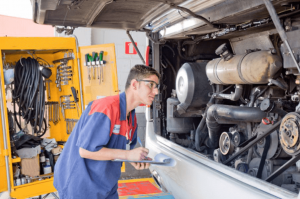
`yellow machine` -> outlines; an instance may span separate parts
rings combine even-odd
[[[46,89],[45,100],[45,119],[46,123],[42,127],[48,129],[45,136],[48,138],[55,138],[56,141],[63,142],[67,140],[74,126],[88,103],[96,99],[106,96],[118,94],[117,70],[114,44],[108,44],[82,47],[78,48],[76,38],[20,38],[4,37],[0,39],[0,60],[0,81],[1,85],[0,92],[1,123],[0,134],[0,192],[9,191],[11,198],[26,198],[53,192],[56,191],[53,185],[53,178],[51,174],[44,178],[40,176],[35,181],[17,186],[14,182],[14,168],[22,161],[21,158],[12,156],[8,116],[8,111],[13,110],[12,90],[11,85],[5,85],[4,78],[4,70],[13,69],[15,65],[20,59],[29,57],[38,58],[40,67],[51,69],[52,75],[48,78],[43,79]],[[21,123],[21,128],[25,125]]]

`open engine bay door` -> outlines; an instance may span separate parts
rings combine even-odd
[[[53,185],[53,172],[45,174],[40,169],[41,162],[39,158],[39,154],[33,158],[21,158],[16,151],[16,141],[25,134],[32,135],[44,139],[55,139],[58,145],[62,146],[67,140],[84,110],[84,106],[99,96],[106,96],[118,94],[117,71],[115,57],[115,51],[114,44],[110,44],[82,47],[80,52],[75,38],[49,37],[41,38],[31,37],[0,37],[0,110],[0,183],[0,193],[7,190],[11,198],[28,198],[57,191]],[[32,87],[37,88],[36,94],[43,96],[31,104],[39,104],[38,107],[34,107],[22,108],[20,96],[28,91],[32,89]],[[102,77],[94,76],[92,69],[96,70],[90,58],[91,63],[85,64],[85,55],[92,52],[97,52],[99,60],[99,54],[102,54],[101,60],[104,60],[101,72]],[[49,73],[47,78],[43,74],[29,85],[25,80],[32,80],[35,76],[17,80],[24,73],[23,78],[26,72],[37,68],[41,71],[45,69]],[[32,175],[26,174],[24,169],[23,162],[26,159],[34,159],[35,162],[30,163],[36,167]],[[26,110],[42,110],[37,114],[32,114],[38,118],[29,119],[27,124],[25,117]],[[59,156],[53,155],[53,162],[50,166],[54,169],[55,162]],[[16,175],[16,168],[21,168],[20,173]],[[21,174],[24,179],[25,183],[21,182]],[[30,71],[27,75],[34,74],[38,74]],[[34,126],[34,121],[38,121],[36,126]],[[86,75],[90,71],[91,76]],[[85,65],[92,66],[87,68]],[[37,63],[34,65],[30,62]],[[33,168],[28,166],[28,169]]]
[[[0,174],[1,178],[0,183],[0,193],[4,191],[7,191],[8,187],[7,186],[7,177],[6,170],[7,172],[7,167],[5,159],[7,158],[8,154],[8,149],[7,144],[3,143],[6,138],[5,132],[6,128],[5,128],[7,123],[6,118],[3,114],[1,114],[0,113],[0,118],[1,118],[0,122],[1,126],[0,131]],[[3,101],[4,89],[0,89],[0,98],[1,102],[0,106],[2,110],[3,109]],[[0,84],[1,88],[4,88],[4,82],[3,77],[2,79],[0,74]],[[0,73],[3,74],[3,71],[1,67],[0,69]],[[1,53],[0,56],[0,58],[2,61],[1,57]]]
[[[82,83],[83,87],[82,89],[84,97],[83,103],[85,108],[91,101],[102,98],[106,96],[116,95],[119,91],[118,87],[117,70],[116,61],[115,48],[114,44],[103,44],[101,45],[85,46],[79,48],[81,59],[80,63],[82,72]]]

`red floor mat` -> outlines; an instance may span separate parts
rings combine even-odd
[[[161,193],[161,190],[156,187],[151,183],[148,181],[142,181],[140,182],[119,183],[118,186],[118,190],[119,196],[135,195],[142,194],[146,194]]]

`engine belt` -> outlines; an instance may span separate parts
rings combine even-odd
[[[262,175],[263,167],[264,169],[265,162],[269,148],[270,148],[270,135],[268,135],[265,139],[266,141],[263,152],[260,163],[257,175],[256,177],[261,179]]]

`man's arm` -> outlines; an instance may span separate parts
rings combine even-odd
[[[79,153],[82,158],[85,158],[95,160],[107,160],[120,159],[124,159],[134,161],[142,160],[146,157],[147,157],[149,150],[145,148],[142,147],[136,148],[132,150],[112,149],[103,147],[103,148],[98,151],[92,152],[84,149],[80,147],[79,149]]]

